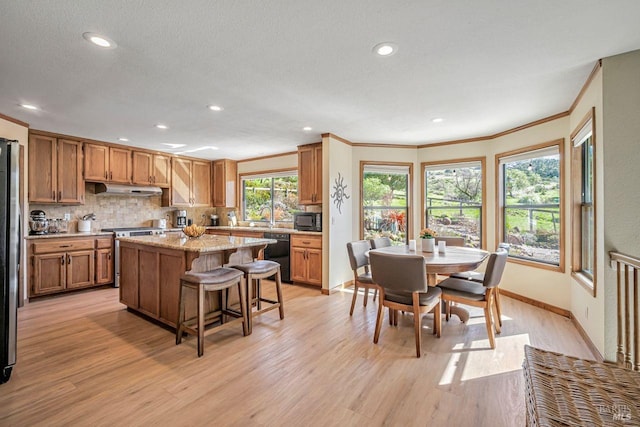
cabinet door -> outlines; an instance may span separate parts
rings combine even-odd
[[[120,277],[120,284],[119,291],[121,303],[131,308],[137,309],[139,302],[139,262],[138,255],[139,251],[137,249],[126,247],[122,247],[119,252],[121,259],[127,259],[126,263],[119,262],[121,266]]]
[[[307,282],[307,262],[306,257],[307,249],[302,248],[298,248],[292,247],[290,256],[291,280],[295,282],[297,281],[302,282]]]
[[[28,196],[29,202],[38,203],[54,203],[57,199],[57,172],[57,164],[56,151],[57,143],[55,138],[37,135],[31,135],[29,139],[29,184]]]
[[[192,178],[192,206],[211,206],[211,166],[210,162],[193,161]]]
[[[314,147],[308,147],[304,146],[298,148],[298,203],[302,205],[313,204],[315,182],[314,153]]]
[[[93,250],[88,250],[86,251],[81,251],[69,252],[66,256],[67,260],[66,275],[66,288],[69,289],[94,285],[94,260],[95,254]]]
[[[132,178],[133,184],[146,185],[150,185],[153,180],[153,168],[152,170],[153,162],[153,155],[145,152],[133,151],[132,160]]]
[[[182,206],[190,206],[191,198],[191,193],[190,189],[191,187],[192,161],[178,158],[174,158],[172,164],[172,175],[171,198],[171,206],[181,207]]]
[[[224,161],[214,161],[213,164],[213,207],[224,207],[226,202],[225,187],[225,166]]]
[[[236,183],[237,167],[236,162],[226,159],[213,162],[213,206],[218,207],[236,207]]]
[[[33,295],[39,295],[65,290],[66,253],[54,253],[53,254],[35,255],[33,258],[33,265],[34,269],[32,279],[33,281],[31,287]]]
[[[160,254],[154,250],[152,251],[141,249],[138,256],[139,268],[140,271],[145,273],[139,277],[139,309],[158,318],[160,311],[159,305],[160,303],[159,289],[160,273],[159,269],[160,263],[159,258]],[[178,288],[179,280],[175,284]]]
[[[126,184],[131,183],[131,150],[112,147],[109,150],[109,169],[110,167],[109,178],[110,182]]]
[[[153,184],[158,186],[167,188],[170,186],[171,168],[171,157],[162,155],[154,155],[153,162]]]
[[[96,263],[95,268],[95,284],[103,284],[112,283],[114,279],[113,273],[114,265],[111,247],[107,249],[97,249],[95,252]]]
[[[313,159],[314,165],[314,195],[313,200],[315,204],[322,204],[322,146],[323,145],[319,144],[315,146]]]
[[[87,181],[91,181],[104,182],[109,180],[109,150],[107,146],[84,143],[84,179]]]
[[[322,286],[322,251],[318,249],[307,249],[307,283],[315,285]]]
[[[82,174],[83,159],[82,152],[82,143],[74,141],[59,139],[57,150],[58,154],[57,159],[57,177],[58,190],[57,199],[58,203],[73,204],[83,204],[85,188],[84,181]]]

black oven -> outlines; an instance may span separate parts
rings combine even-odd
[[[294,214],[294,229],[302,231],[313,231],[322,232],[322,213],[308,212],[300,212]]]

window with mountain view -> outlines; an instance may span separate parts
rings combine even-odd
[[[424,214],[425,226],[435,230],[441,236],[464,237],[466,246],[482,248],[483,222],[483,182],[484,158],[457,163],[427,163],[423,164],[424,176]]]
[[[561,171],[562,140],[528,149],[498,155],[500,182],[501,241],[511,244],[509,257],[562,267],[561,250],[562,246]]]
[[[281,173],[273,174],[257,175],[242,177],[241,181],[242,185],[243,220],[255,222],[293,222],[293,214],[298,208],[298,180],[297,171],[287,171]]]
[[[362,184],[362,209],[361,216],[364,240],[378,237],[389,237],[394,245],[408,244],[408,228],[410,188],[412,165],[395,163],[383,164],[362,162],[361,166],[362,174],[361,180]]]

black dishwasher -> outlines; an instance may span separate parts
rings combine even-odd
[[[291,283],[290,274],[290,234],[286,233],[264,233],[264,238],[277,240],[277,243],[267,245],[266,249],[264,251],[264,259],[279,263],[281,267],[281,278],[283,282]]]

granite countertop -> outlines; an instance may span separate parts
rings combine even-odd
[[[275,239],[235,237],[211,235],[206,234],[196,239],[189,239],[184,234],[172,233],[161,235],[147,236],[125,237],[117,238],[121,242],[127,242],[169,249],[203,253],[220,251],[232,249],[253,247],[268,244],[277,243]]]
[[[70,232],[66,233],[56,233],[40,235],[30,235],[24,237],[28,240],[39,239],[65,238],[78,237],[85,237],[108,236],[113,236],[113,232]]]
[[[299,234],[318,235],[322,235],[322,232],[306,231],[302,231],[291,228],[281,228],[275,227],[273,228],[256,226],[252,227],[248,226],[208,226],[207,229],[217,230],[232,231],[236,230],[275,233]]]

